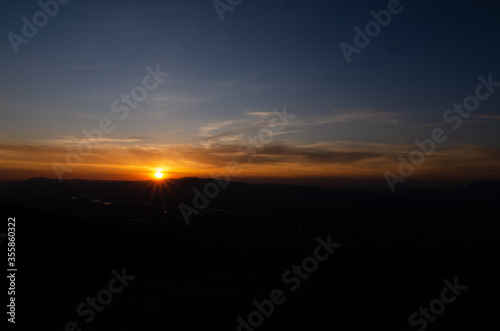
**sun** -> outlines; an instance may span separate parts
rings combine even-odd
[[[157,169],[155,174],[154,172],[154,177],[158,179],[160,179],[164,177],[164,172],[163,174],[162,169]]]

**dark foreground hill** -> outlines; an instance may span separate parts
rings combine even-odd
[[[238,330],[237,316],[247,319],[256,306],[251,302],[269,299],[272,290],[281,289],[287,298],[255,330],[417,330],[423,325],[411,326],[408,321],[410,315],[441,296],[445,279],[467,285],[467,289],[428,324],[428,330],[481,330],[496,319],[499,274],[497,268],[500,258],[499,183],[477,183],[467,187],[444,190],[401,189],[396,192],[351,190],[265,184],[259,185],[232,183],[186,224],[178,208],[179,203],[193,206],[193,188],[202,190],[209,180],[192,178],[169,181],[167,186],[154,189],[150,182],[65,181],[61,184],[52,180],[38,178],[22,182],[0,183],[2,219],[16,217],[18,328],[24,330],[33,327],[63,331],[69,321],[74,321],[84,330],[145,330],[161,328],[167,330]],[[113,270],[120,271],[136,277],[88,323],[76,311],[79,305],[108,287]],[[284,273],[314,255],[318,237],[328,240],[341,244],[326,261],[318,262],[318,267],[306,275],[296,290],[282,280]]]

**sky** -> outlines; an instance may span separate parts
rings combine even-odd
[[[475,95],[479,76],[500,83],[500,25],[500,4],[492,1],[329,1],[265,0],[219,1],[217,11],[213,1],[178,0],[72,1],[54,6],[55,0],[47,1],[52,15],[36,14],[42,10],[38,1],[21,1],[5,3],[1,14],[0,73],[0,180],[20,180],[33,177],[137,180],[150,179],[157,168],[171,178],[192,176],[209,177],[211,173],[223,171],[229,162],[237,162],[241,171],[231,174],[233,180],[329,185],[388,183],[415,185],[422,183],[464,183],[483,180],[500,180],[500,87],[479,90],[486,96],[475,111],[467,113],[457,128],[451,128],[458,122],[442,118],[448,109]],[[355,48],[355,26],[365,33],[366,24],[374,20],[371,11],[388,10],[388,6],[394,11],[389,22],[371,34],[369,43],[346,57],[340,45],[345,42]],[[412,163],[412,175],[402,172],[401,158],[408,160],[417,140],[430,138],[436,128],[441,128],[448,137],[420,162]],[[103,139],[88,140],[82,132],[100,129]],[[138,96],[125,113],[123,97],[133,93]],[[40,24],[36,33],[22,26],[34,19]],[[285,110],[289,117],[277,127],[276,114]]]

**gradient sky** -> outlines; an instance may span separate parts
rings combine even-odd
[[[290,182],[322,178],[330,186],[349,178],[384,181],[384,171],[398,172],[398,155],[406,156],[415,148],[414,139],[427,139],[434,128],[444,127],[450,138],[419,166],[407,184],[417,183],[418,179],[470,181],[477,180],[499,180],[500,147],[500,88],[481,104],[478,110],[454,132],[442,120],[446,110],[473,93],[480,75],[500,82],[500,4],[493,1],[401,1],[403,9],[348,65],[338,45],[343,41],[353,44],[355,26],[362,28],[371,20],[370,11],[385,9],[388,1],[339,1],[245,0],[220,20],[211,1],[180,0],[166,1],[72,1],[60,7],[59,13],[15,54],[7,36],[10,31],[21,35],[22,17],[30,19],[40,8],[35,0],[4,3],[0,25],[2,36],[0,55],[0,180],[21,179],[39,176],[55,178],[52,162],[66,163],[66,146],[75,146],[83,139],[82,130],[96,129],[101,118],[110,118],[116,128],[64,178],[149,179],[155,168],[162,168],[172,177],[195,176],[206,177],[232,160],[239,161],[243,171],[234,179],[286,178]],[[141,83],[148,66],[157,66],[170,74],[124,121],[110,109],[111,102]],[[285,104],[289,113],[297,116],[250,162],[245,162],[246,156],[238,152],[238,144],[267,126],[273,109],[282,110]]]

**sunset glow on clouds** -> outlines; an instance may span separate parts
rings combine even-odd
[[[365,141],[326,141],[314,140],[310,142],[300,139],[306,134],[311,134],[315,127],[335,124],[344,125],[352,121],[362,121],[364,117],[359,111],[356,116],[342,116],[335,112],[332,116],[321,119],[298,119],[285,130],[274,136],[273,142],[263,147],[252,161],[248,162],[248,154],[239,150],[239,144],[248,136],[256,135],[259,128],[264,126],[264,120],[253,121],[244,116],[239,120],[211,123],[197,129],[197,135],[201,137],[198,142],[182,144],[159,144],[146,137],[104,138],[101,144],[95,146],[91,154],[82,156],[82,162],[64,176],[67,178],[142,180],[150,178],[157,168],[161,168],[171,177],[175,178],[188,176],[209,177],[210,173],[222,168],[230,161],[237,161],[243,170],[239,178],[287,178],[291,182],[298,177],[331,178],[328,184],[333,185],[337,177],[356,178],[378,178],[383,170],[396,166],[396,156],[408,154],[416,146],[409,144],[372,143]],[[24,178],[36,175],[54,177],[51,164],[55,161],[64,163],[69,151],[74,151],[81,138],[72,136],[53,139],[0,144],[4,179]],[[444,145],[418,169],[416,177],[463,177],[478,179],[497,176],[499,149],[469,144],[455,144]],[[269,117],[270,113],[262,112],[258,116],[264,118]],[[365,115],[374,121],[375,115]]]

